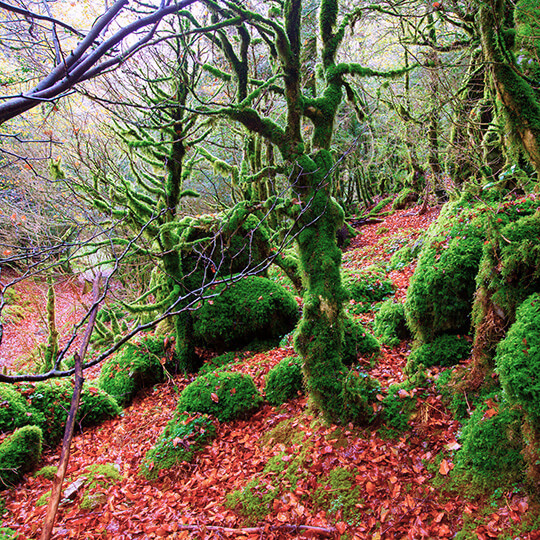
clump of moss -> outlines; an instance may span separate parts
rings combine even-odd
[[[381,304],[379,311],[375,314],[374,323],[374,333],[382,344],[393,346],[399,345],[401,341],[410,337],[410,333],[407,327],[406,322],[404,308],[402,303],[394,302],[391,298]]]
[[[521,434],[522,412],[504,402],[497,401],[498,397],[494,395],[478,406],[463,429],[460,441],[462,445],[455,458],[456,470],[471,471],[474,480],[486,487],[492,487],[506,485],[523,479],[525,467],[521,452],[523,443]]]
[[[386,426],[392,430],[399,432],[405,431],[409,429],[409,422],[416,409],[417,402],[416,393],[416,382],[407,380],[401,383],[390,385],[387,395],[383,401],[383,415]]]
[[[343,418],[344,421],[352,421],[359,425],[368,425],[374,421],[376,414],[374,406],[378,401],[377,396],[381,391],[380,383],[376,379],[372,378],[366,373],[355,369],[351,369],[344,379],[343,384],[342,397],[344,405]]]
[[[98,381],[98,386],[103,390],[115,398],[120,406],[125,407],[131,402],[139,390],[163,381],[165,377],[160,355],[156,355],[147,347],[140,347],[134,344],[127,344],[114,356],[104,362]]]
[[[200,308],[193,312],[193,327],[195,340],[203,345],[225,349],[238,348],[255,339],[276,339],[290,332],[296,325],[299,319],[299,310],[293,295],[279,285],[266,278],[249,275],[228,286],[219,286],[214,291],[219,294],[214,298],[206,300]]]
[[[58,468],[57,466],[44,466],[38,471],[34,474],[34,477],[38,477],[41,476],[48,480],[53,480],[57,472]]]
[[[211,414],[221,421],[227,421],[250,415],[260,406],[263,400],[251,377],[240,373],[228,372],[215,372],[199,377],[182,391],[178,403],[177,409],[178,413],[189,412],[197,412]]]
[[[4,489],[13,485],[20,481],[24,474],[32,470],[37,464],[41,457],[43,437],[41,429],[36,426],[25,426],[16,430],[0,444],[0,489]]]
[[[375,358],[380,352],[380,345],[376,338],[365,330],[361,323],[347,316],[344,322],[344,332],[342,346],[342,362],[346,365],[351,365],[357,362],[359,357],[369,361]]]
[[[362,512],[357,506],[363,502],[362,496],[362,487],[353,485],[354,473],[341,467],[337,467],[329,471],[328,476],[319,481],[319,486],[313,495],[314,503],[331,515],[335,515],[338,511],[341,512],[342,520],[350,524],[358,524],[362,519]]]
[[[141,474],[149,479],[157,478],[159,471],[170,468],[182,462],[190,462],[193,458],[194,454],[215,437],[216,428],[210,417],[205,414],[198,414],[190,415],[177,413],[169,423],[154,445],[146,454],[141,466]]]
[[[347,270],[342,270],[342,277],[343,285],[352,300],[363,304],[366,312],[371,309],[371,304],[380,301],[393,294],[394,290],[392,282],[386,278],[383,270],[376,267],[369,268],[357,271]]]
[[[25,397],[12,386],[5,384],[0,384],[0,400],[1,404],[0,411],[0,430],[4,433],[13,431],[17,428],[27,425],[42,425],[44,422],[44,417],[37,410],[30,406]]]
[[[0,540],[16,540],[20,538],[21,538],[20,534],[13,530],[9,528],[4,527],[0,527]]]
[[[463,336],[446,334],[438,337],[432,342],[423,344],[412,351],[409,356],[406,367],[406,373],[413,373],[426,367],[437,366],[447,367],[455,365],[470,355],[471,349],[471,345],[467,338]]]
[[[392,211],[404,209],[415,204],[418,200],[418,193],[409,188],[403,188],[399,193],[392,203]]]
[[[87,511],[92,510],[104,504],[107,500],[107,491],[110,486],[122,480],[122,476],[115,464],[109,463],[103,464],[94,464],[87,467],[81,476],[85,477],[85,490],[80,503],[80,509]]]
[[[198,373],[200,375],[208,374],[218,369],[222,370],[226,370],[230,366],[241,360],[246,357],[246,353],[230,351],[225,353],[206,361],[200,369]]]
[[[69,412],[73,389],[73,382],[66,380],[60,380],[56,379],[37,383],[30,395],[31,405],[43,415],[44,421],[41,425],[45,442],[51,446],[56,444],[63,438],[65,423]],[[85,426],[96,425],[119,414],[121,410],[115,400],[104,391],[88,383],[84,383],[81,395],[79,409],[77,413],[77,420],[80,425]]]
[[[303,392],[303,384],[302,363],[300,357],[287,357],[276,366],[268,372],[266,379],[265,394],[267,401],[271,404],[277,406],[297,396]]]

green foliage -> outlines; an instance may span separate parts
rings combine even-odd
[[[16,532],[9,528],[4,527],[0,527],[0,540],[16,540],[20,538],[20,534]]]
[[[374,267],[361,270],[356,271],[345,269],[342,272],[343,285],[352,299],[356,302],[367,304],[366,310],[371,309],[371,304],[382,300],[394,293],[393,285],[391,281],[385,278],[384,270]]]
[[[125,407],[130,403],[141,388],[151,386],[164,380],[164,373],[160,355],[154,353],[148,348],[149,343],[145,342],[143,346],[128,344],[115,355],[104,362],[98,381],[98,386],[116,399],[120,406]]]
[[[498,345],[495,360],[501,384],[510,403],[519,405],[536,426],[540,429],[540,380],[538,376],[540,372],[540,293],[535,293],[527,298],[519,307],[516,314],[516,321],[510,328],[506,336]]]
[[[43,438],[41,429],[37,426],[25,426],[16,430],[4,440],[0,446],[0,489],[4,489],[13,485],[20,481],[25,473],[33,469],[37,464],[41,458],[42,444]]]
[[[220,294],[214,298],[205,301],[203,305],[193,313],[193,327],[195,339],[200,343],[211,347],[234,348],[245,344],[256,338],[263,339],[277,338],[291,331],[299,320],[298,306],[293,296],[282,287],[266,278],[250,276],[239,280],[227,287],[223,286],[216,288],[215,292]]]
[[[373,360],[380,352],[380,345],[376,338],[365,330],[361,323],[352,318],[346,317],[344,323],[344,330],[342,346],[342,362],[346,365],[351,365],[357,362],[359,356],[367,360]]]
[[[29,397],[33,407],[39,411],[45,418],[44,423],[40,424],[43,430],[43,436],[46,443],[54,447],[63,437],[66,420],[69,412],[73,389],[72,381],[55,379],[37,383]],[[85,383],[82,390],[77,418],[78,423],[83,426],[88,426],[98,424],[119,414],[121,410],[116,402],[111,396],[91,384]]]
[[[178,403],[177,410],[179,414],[186,412],[197,412],[211,414],[221,421],[227,421],[242,417],[247,417],[259,407],[263,400],[251,377],[240,373],[226,372],[215,372],[197,378],[182,391]]]
[[[414,390],[415,384],[412,380],[407,380],[402,383],[390,385],[387,395],[383,400],[384,414],[384,420],[387,427],[398,432],[406,431],[409,427],[409,421],[416,409],[417,399]]]
[[[43,415],[29,405],[25,397],[12,386],[5,384],[0,384],[0,401],[2,405],[0,408],[0,429],[3,433],[10,432],[20,427],[27,425],[43,425],[44,421]]]
[[[329,471],[328,476],[319,481],[319,486],[313,494],[314,503],[331,515],[335,515],[339,511],[341,514],[342,520],[350,524],[357,524],[362,520],[363,516],[361,511],[357,506],[363,502],[362,495],[363,491],[362,487],[357,485],[354,488],[354,479],[355,473],[341,467],[337,467]]]
[[[371,378],[368,374],[355,369],[351,369],[344,379],[343,384],[342,397],[344,405],[343,416],[343,421],[350,420],[359,425],[369,425],[375,418],[375,413],[373,405],[378,402],[376,397],[381,391],[380,383],[375,379]]]
[[[204,414],[198,414],[190,415],[177,413],[169,422],[155,444],[146,454],[141,466],[141,473],[148,479],[157,478],[159,471],[170,468],[182,462],[190,462],[195,453],[215,437],[216,428],[208,415]]]
[[[391,298],[382,303],[378,312],[376,312],[374,320],[374,333],[382,344],[393,346],[399,345],[401,341],[410,337],[409,331],[406,325],[404,307],[402,303],[393,301]]]
[[[446,334],[438,337],[432,342],[421,345],[413,350],[410,354],[407,362],[406,371],[409,373],[413,373],[426,367],[436,366],[449,367],[457,364],[462,360],[470,355],[471,349],[471,344],[464,336]]]
[[[473,297],[476,287],[475,278],[478,271],[486,222],[482,215],[478,216],[465,202],[447,203],[435,224],[430,227],[419,258],[418,264],[408,289],[405,310],[408,325],[417,340],[423,343],[432,341],[436,336],[446,332],[467,333],[469,329]]]
[[[58,470],[58,466],[44,466],[38,471],[34,474],[34,477],[38,477],[41,476],[48,480],[53,480]]]
[[[277,406],[297,396],[303,389],[303,384],[302,363],[300,358],[296,357],[286,357],[279,364],[269,371],[266,378],[265,395],[268,402],[273,405]]]
[[[517,409],[509,406],[505,402],[497,403],[497,398],[494,394],[475,410],[463,429],[460,441],[462,445],[455,458],[456,472],[465,470],[472,472],[473,478],[485,486],[496,487],[523,479],[524,467],[524,462],[521,455],[522,443],[521,431],[522,413]]]

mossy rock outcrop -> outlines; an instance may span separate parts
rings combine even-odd
[[[430,343],[425,343],[416,348],[410,353],[406,368],[407,373],[413,374],[420,369],[435,366],[448,367],[453,366],[469,356],[471,352],[471,342],[464,337],[457,335],[441,335],[436,338]]]
[[[24,474],[30,471],[37,466],[41,457],[43,438],[41,429],[37,426],[25,426],[16,430],[4,440],[0,446],[0,490],[13,486],[21,480]]]
[[[277,406],[297,396],[304,391],[302,368],[302,363],[300,357],[286,357],[279,364],[269,371],[266,377],[265,395],[268,402],[273,405]]]
[[[29,404],[27,399],[12,385],[4,384],[0,384],[0,401],[2,405],[0,408],[0,431],[3,433],[8,433],[26,425],[37,425],[42,426],[46,420],[43,415]]]
[[[193,327],[195,340],[202,345],[222,349],[240,348],[253,340],[277,339],[293,330],[300,318],[299,308],[292,294],[279,285],[266,278],[250,276],[238,280],[227,286],[223,285],[215,288],[216,297],[205,300],[202,306],[193,312]]]
[[[402,303],[389,299],[382,303],[378,312],[376,312],[374,320],[374,334],[381,343],[388,346],[398,346],[401,341],[410,337],[410,332],[406,324],[404,308]]]
[[[342,345],[342,362],[346,365],[351,365],[357,362],[360,357],[367,361],[373,360],[380,352],[380,345],[376,338],[366,330],[360,322],[353,319],[354,318],[347,317],[344,322],[344,337]]]

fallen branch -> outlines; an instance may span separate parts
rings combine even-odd
[[[237,528],[231,528],[219,526],[201,525],[190,525],[178,524],[179,530],[184,530],[197,531],[206,530],[227,533],[240,533],[244,534],[265,533],[272,531],[283,531],[297,533],[302,532],[306,532],[330,536],[333,536],[337,534],[337,529],[333,527],[326,528],[314,526],[285,524],[281,525],[270,525],[259,527]]]
[[[41,540],[50,540],[59,504],[63,483],[67,469],[69,458],[71,443],[84,380],[82,366],[88,345],[96,319],[98,305],[97,300],[99,297],[99,285],[101,274],[98,274],[94,281],[93,288],[93,296],[94,306],[90,315],[89,321],[79,353],[75,352],[75,384],[65,428],[59,465],[53,481],[53,485],[42,532]]]

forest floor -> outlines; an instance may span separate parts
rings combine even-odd
[[[443,404],[434,384],[429,385],[416,395],[417,413],[409,423],[409,430],[394,435],[382,424],[363,429],[353,426],[326,425],[309,407],[306,397],[299,397],[276,408],[266,404],[250,419],[219,424],[215,440],[194,456],[194,461],[160,473],[156,481],[148,481],[138,473],[142,461],[173,414],[179,392],[191,381],[181,376],[143,392],[121,416],[75,435],[65,486],[80,477],[90,464],[114,464],[122,477],[114,482],[104,477],[91,489],[101,493],[97,507],[87,511],[79,508],[84,489],[61,503],[53,538],[110,539],[154,538],[243,539],[340,538],[344,539],[445,538],[540,538],[540,532],[524,532],[531,513],[526,495],[521,491],[498,493],[496,497],[466,495],[465,489],[453,487],[453,456],[458,446],[460,426]],[[419,236],[438,215],[436,207],[420,217],[414,208],[393,213],[381,223],[364,225],[343,254],[344,267],[358,269],[390,258],[396,247]],[[18,531],[25,538],[38,538],[47,507],[35,504],[51,488],[51,480],[28,475],[23,484],[2,494],[7,503],[2,525]],[[36,321],[25,320],[7,327],[0,361],[6,366],[36,345],[26,334],[39,335],[43,327],[43,308],[34,310]],[[384,387],[401,381],[411,343],[405,341],[395,348],[383,347],[381,356],[370,372]],[[232,368],[251,375],[262,392],[266,373],[294,350],[289,346],[251,355]],[[61,324],[67,324],[83,298],[75,292],[81,285],[69,280],[59,296]],[[403,300],[414,266],[388,273],[396,288],[396,298]],[[243,509],[228,503],[234,491],[247,488],[252,492]],[[58,449],[44,453],[43,465],[58,464]],[[258,501],[268,504],[267,515],[256,513],[262,506]],[[368,329],[372,313],[361,317]],[[43,303],[43,292],[36,291],[36,296]]]

